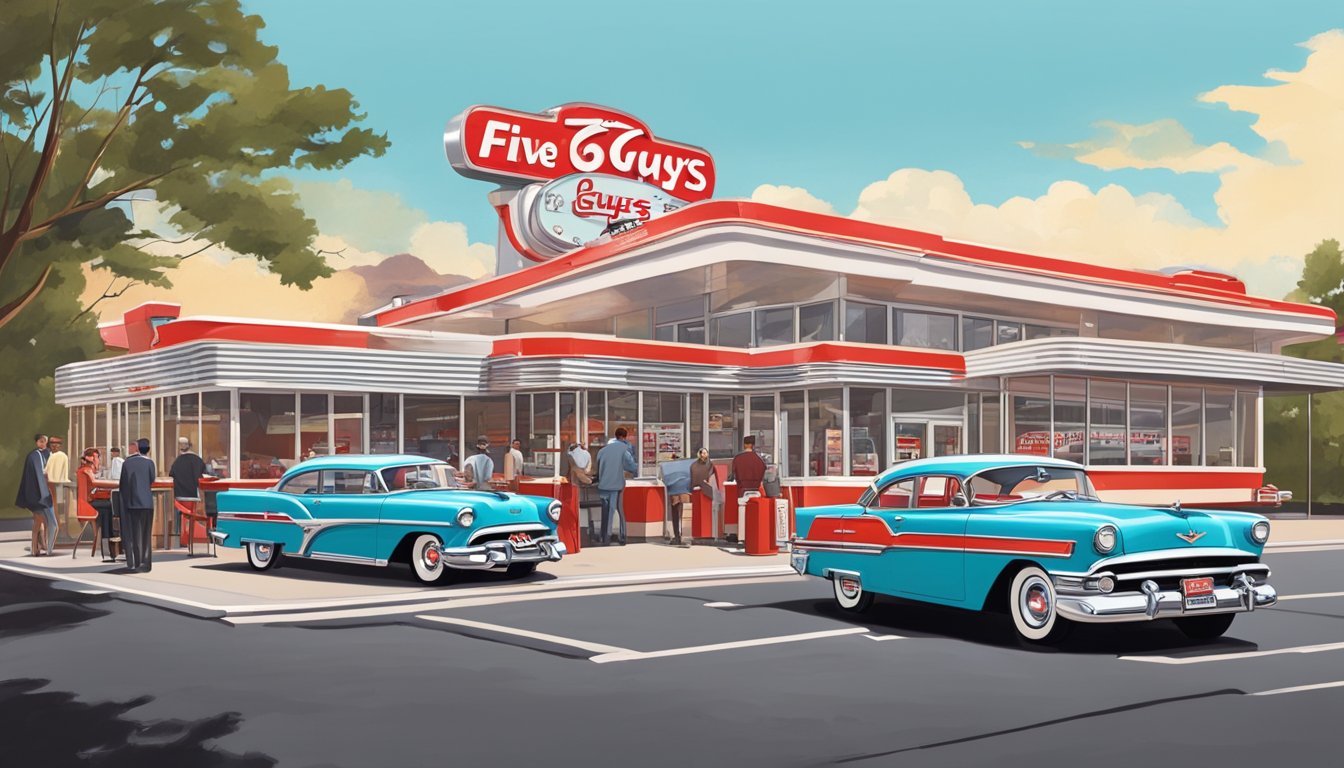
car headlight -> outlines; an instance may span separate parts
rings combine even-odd
[[[1250,538],[1256,545],[1262,545],[1266,543],[1270,534],[1270,526],[1269,522],[1265,520],[1255,522],[1250,528],[1249,533]]]
[[[1103,526],[1097,530],[1094,536],[1094,549],[1101,554],[1108,554],[1115,550],[1116,545],[1117,531],[1114,526],[1109,524]]]
[[[557,522],[560,520],[562,508],[562,503],[558,500],[552,500],[548,506],[546,512],[547,515],[552,521]]]
[[[469,527],[474,523],[475,515],[473,509],[469,507],[460,509],[456,518],[458,525],[465,527]]]

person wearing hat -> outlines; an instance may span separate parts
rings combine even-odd
[[[491,490],[490,481],[494,472],[494,462],[488,453],[490,444],[488,438],[484,435],[480,435],[475,442],[476,453],[465,461],[463,469],[465,484],[468,489],[483,490]]]
[[[119,482],[119,491],[122,514],[123,547],[126,553],[127,570],[138,572],[149,572],[152,566],[151,541],[153,518],[153,505],[152,486],[157,474],[155,463],[149,456],[150,442],[145,438],[139,438],[135,444],[138,452],[126,459]]]

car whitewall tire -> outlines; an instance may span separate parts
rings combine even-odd
[[[1072,627],[1069,621],[1058,616],[1056,594],[1051,580],[1044,570],[1036,566],[1028,566],[1017,572],[1009,589],[1010,611],[1018,636],[1025,641],[1032,643],[1049,643],[1061,639]]]
[[[443,564],[436,548],[440,543],[439,537],[430,534],[421,534],[414,539],[410,553],[410,563],[413,576],[418,581],[425,584],[437,584],[446,582],[452,569]]]
[[[839,607],[846,612],[859,613],[868,609],[874,601],[874,594],[863,589],[860,580],[840,574],[834,574],[832,577],[833,589],[836,602]]]
[[[279,545],[266,542],[248,542],[245,546],[246,557],[249,564],[254,570],[263,571],[276,567],[281,556]]]

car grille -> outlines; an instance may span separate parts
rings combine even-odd
[[[1098,572],[1108,572],[1114,575],[1118,583],[1116,591],[1137,591],[1142,580],[1153,580],[1161,590],[1179,590],[1182,579],[1203,576],[1213,577],[1216,587],[1232,586],[1237,570],[1230,570],[1224,573],[1209,573],[1221,569],[1234,569],[1244,566],[1257,582],[1264,578],[1265,567],[1252,557],[1228,556],[1194,556],[1161,560],[1121,564],[1109,568],[1104,567]],[[1166,572],[1171,574],[1154,576],[1153,572]]]
[[[513,541],[515,548],[525,549],[535,546],[538,538],[550,535],[549,530],[541,526],[523,531],[504,531],[490,532],[471,538],[472,545],[480,545],[495,541]],[[524,542],[517,540],[520,534],[526,535],[531,542]]]

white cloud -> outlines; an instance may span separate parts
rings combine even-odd
[[[1070,145],[1025,145],[1040,154],[1069,157],[1105,169],[1160,169],[1218,174],[1219,186],[1215,194],[1220,221],[1212,225],[1199,221],[1172,195],[1134,194],[1114,183],[1094,191],[1075,181],[1058,181],[1038,198],[1015,197],[997,206],[973,202],[960,178],[951,172],[901,169],[863,189],[852,217],[1041,254],[1146,270],[1185,264],[1239,275],[1253,294],[1282,297],[1298,280],[1304,255],[1324,238],[1344,238],[1344,47],[1344,32],[1335,30],[1314,37],[1303,45],[1311,52],[1301,71],[1266,73],[1272,84],[1260,86],[1222,86],[1200,96],[1202,101],[1257,115],[1253,128],[1271,148],[1259,158],[1244,154],[1225,141],[1202,146],[1174,119],[1140,125],[1103,123],[1100,137]],[[785,198],[776,190],[787,189],[789,197],[807,202],[807,211],[827,204],[801,189],[763,185],[752,197],[768,203]]]
[[[798,187],[763,184],[757,187],[751,195],[751,199],[755,201],[793,209],[831,215],[836,212],[832,205],[810,194],[804,189]]]
[[[411,235],[410,252],[422,260],[433,270],[444,275],[459,274],[475,279],[494,273],[496,265],[495,247],[480,243],[469,243],[466,226],[456,222],[433,222],[417,227]]]
[[[331,182],[302,181],[293,183],[302,208],[316,223],[319,231],[325,235],[340,238],[361,251],[394,254],[406,251],[410,233],[430,220],[425,212],[406,205],[398,194],[357,188],[347,178]]]

